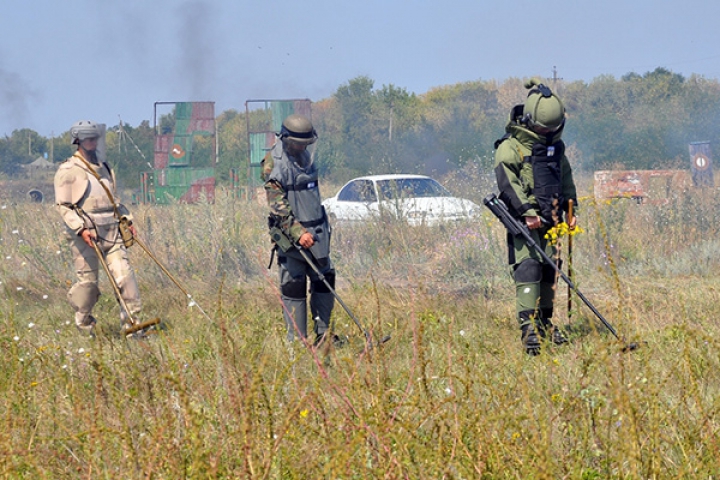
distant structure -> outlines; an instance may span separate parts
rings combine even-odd
[[[22,166],[25,172],[30,176],[40,175],[50,173],[50,172],[54,173],[56,166],[45,158],[41,156],[36,158],[33,162]]]
[[[57,166],[42,156],[40,156],[28,164],[22,165],[22,169],[27,180],[16,181],[18,189],[31,187],[27,192],[27,200],[34,203],[43,203],[45,199],[44,191],[52,192],[52,182]],[[19,198],[21,192],[15,192],[15,198]]]
[[[594,176],[594,195],[597,200],[622,199],[631,199],[640,204],[668,204],[672,191],[681,191],[690,186],[691,182],[689,173],[685,170],[608,170],[606,171],[595,171]]]
[[[263,186],[264,182],[261,176],[261,162],[265,155],[272,147],[276,139],[275,134],[280,132],[283,120],[290,114],[300,114],[312,120],[312,103],[310,99],[259,100],[249,100],[245,101],[248,138],[248,162],[245,173],[246,181],[245,196],[248,200],[255,196],[255,192]],[[234,189],[239,196],[242,189],[240,182],[241,174],[234,168],[231,173]],[[251,127],[250,116],[250,111],[262,113],[253,116],[254,121],[258,116],[264,120],[256,127]],[[252,125],[258,125],[256,121]]]
[[[712,158],[710,142],[705,141],[703,142],[693,142],[689,144],[689,152],[691,160],[691,171],[693,183],[696,187],[714,187],[714,180],[712,164]]]
[[[214,102],[155,102],[154,107],[154,120],[155,138],[153,171],[141,173],[141,187],[140,202],[164,204],[176,201],[183,203],[195,203],[203,199],[213,203],[215,196],[217,153],[217,139],[214,110]],[[171,112],[161,117],[158,125],[158,107],[171,108]]]

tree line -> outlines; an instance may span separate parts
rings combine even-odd
[[[492,170],[493,142],[502,135],[512,106],[523,102],[527,92],[522,84],[524,79],[510,78],[503,81],[479,80],[438,87],[418,96],[392,84],[377,88],[371,77],[359,76],[338,87],[333,96],[313,103],[313,122],[320,136],[316,152],[316,162],[322,174],[340,182],[360,174],[392,172],[442,174],[465,166],[470,162],[487,171]],[[574,168],[588,172],[610,168],[642,169],[684,168],[689,164],[688,143],[696,141],[716,141],[720,107],[720,82],[694,74],[688,78],[662,67],[643,74],[629,73],[618,79],[612,76],[601,76],[588,83],[581,81],[568,82],[549,80],[545,83],[558,94],[566,106],[568,119],[564,135]],[[137,126],[117,125],[109,128],[107,136],[108,160],[116,169],[120,182],[127,188],[139,188],[140,172],[148,170],[153,158],[154,129],[147,120]],[[244,176],[248,159],[248,123],[253,128],[266,120],[264,112],[228,110],[217,115],[218,160],[217,177],[220,185],[228,181],[233,168]],[[54,162],[62,161],[73,153],[68,131],[54,138],[46,138],[29,129],[20,129],[0,140],[0,174],[11,178],[23,170],[21,166],[51,151]]]

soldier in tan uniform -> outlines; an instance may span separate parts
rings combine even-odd
[[[104,126],[90,121],[79,121],[72,126],[70,131],[73,144],[78,145],[77,151],[59,167],[54,180],[56,206],[65,224],[65,235],[73,256],[77,281],[69,291],[67,297],[75,312],[75,323],[79,330],[92,334],[96,321],[91,312],[99,297],[98,278],[99,260],[93,242],[98,246],[116,283],[129,313],[121,307],[120,319],[122,327],[128,326],[136,319],[141,309],[141,302],[135,275],[129,263],[126,249],[119,229],[121,220],[134,235],[135,231],[129,211],[117,199],[114,173],[98,152],[104,150]]]

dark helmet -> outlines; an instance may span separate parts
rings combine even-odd
[[[541,83],[536,79],[531,79],[525,83],[525,87],[530,89],[528,96],[524,104],[523,113],[523,122],[530,127],[536,126],[548,129],[551,131],[557,131],[563,126],[565,118],[565,109],[561,100],[548,87]]]
[[[299,114],[290,114],[282,123],[280,137],[283,141],[288,140],[297,143],[307,145],[317,142],[318,136],[309,119]]]
[[[101,135],[101,130],[98,124],[94,122],[85,120],[76,122],[70,129],[70,133],[72,141],[72,144],[78,144],[87,139],[94,138],[99,138]]]

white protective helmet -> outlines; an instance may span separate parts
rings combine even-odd
[[[100,127],[96,122],[85,120],[76,122],[71,128],[70,133],[73,144],[78,144],[87,139],[100,137],[102,132]]]

